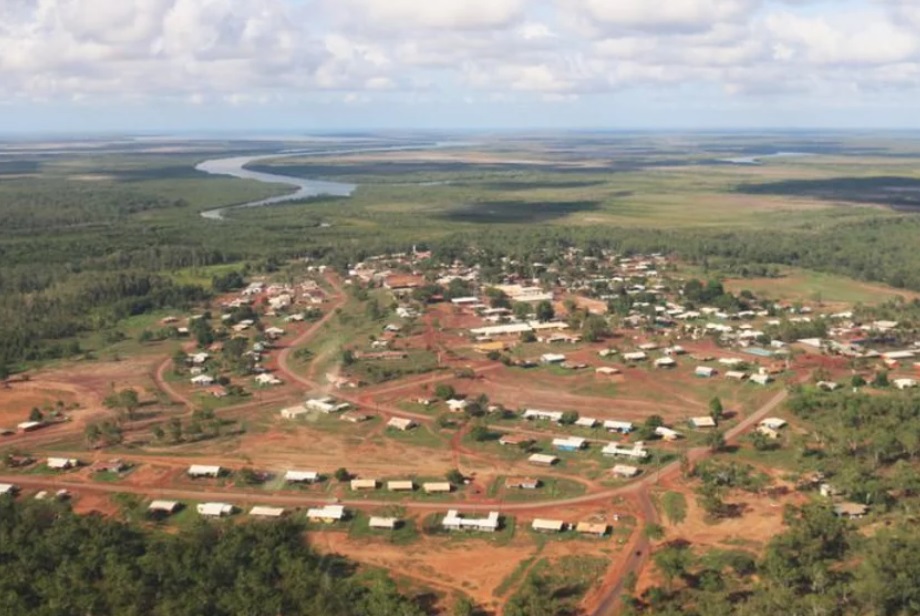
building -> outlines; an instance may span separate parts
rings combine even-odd
[[[628,434],[633,431],[634,427],[632,423],[628,422],[613,420],[605,420],[603,425],[605,429],[611,432],[615,432],[623,434]]]
[[[694,417],[690,419],[690,424],[695,428],[701,429],[702,428],[713,428],[717,427],[716,421],[710,416],[700,416],[698,417]]]
[[[584,417],[580,417],[575,423],[574,425],[579,427],[592,428],[596,427],[600,421],[594,418]]]
[[[539,480],[535,478],[525,477],[508,477],[505,482],[505,487],[509,489],[518,489],[533,490],[538,488],[540,484]]]
[[[557,533],[561,532],[565,529],[565,525],[564,521],[543,519],[534,519],[531,526],[532,530],[536,532],[551,533]]]
[[[251,516],[271,518],[278,518],[284,515],[285,511],[284,508],[279,507],[257,506],[253,506],[249,513]]]
[[[193,377],[189,380],[193,385],[202,387],[207,386],[211,386],[215,381],[215,379],[209,375],[205,374],[200,374]]]
[[[46,464],[49,469],[58,470],[66,470],[74,468],[78,466],[80,462],[76,459],[55,457],[48,457]]]
[[[406,431],[416,426],[416,424],[413,420],[405,418],[396,417],[392,417],[387,423],[387,427],[395,429],[401,431]]]
[[[40,421],[25,421],[17,424],[17,431],[21,433],[29,432],[34,431],[44,426],[44,423]]]
[[[340,419],[352,423],[360,423],[369,420],[371,416],[355,411],[347,411],[340,416]]]
[[[413,481],[409,480],[392,480],[387,482],[387,491],[406,491],[410,492],[415,490],[415,485]]]
[[[394,517],[385,517],[371,516],[368,523],[370,529],[390,530],[394,530],[398,527],[400,520]]]
[[[863,504],[851,503],[838,503],[833,506],[834,514],[840,517],[855,519],[864,517],[868,512],[868,506]]]
[[[611,473],[617,477],[626,478],[632,478],[638,475],[640,471],[638,467],[628,465],[618,464],[611,469]]]
[[[716,374],[716,370],[714,368],[706,366],[698,366],[694,372],[695,376],[703,378],[711,378]]]
[[[749,381],[765,387],[767,385],[774,379],[768,374],[763,373],[759,373],[751,376]]]
[[[908,378],[899,378],[893,380],[892,383],[897,389],[902,390],[913,388],[917,387],[918,382],[914,379]]]
[[[510,324],[497,325],[471,329],[470,332],[474,337],[486,336],[484,337],[518,335],[524,333],[533,331],[533,329],[529,324],[523,323],[512,323]]]
[[[778,430],[786,426],[787,422],[781,418],[769,417],[771,418],[766,418],[759,423],[759,425],[765,427],[769,428],[773,430]]]
[[[528,459],[529,463],[542,466],[551,466],[557,463],[559,459],[555,456],[544,454],[532,454]]]
[[[321,508],[309,508],[306,515],[308,521],[316,521],[326,523],[331,523],[341,521],[345,515],[344,507],[340,505],[326,505]]]
[[[580,522],[576,525],[575,529],[577,533],[601,537],[607,535],[609,528],[608,524],[600,523]]]
[[[549,365],[550,364],[556,364],[564,362],[566,360],[566,356],[563,354],[551,353],[548,353],[541,355],[540,360],[541,363]]]
[[[644,447],[644,443],[640,441],[634,444],[630,447],[620,445],[616,443],[610,443],[602,449],[603,455],[611,457],[622,456],[640,459],[644,459],[649,456],[649,452]]]
[[[161,500],[153,500],[149,505],[147,511],[153,515],[171,515],[178,511],[181,504],[177,501]]]
[[[564,438],[553,438],[552,443],[553,447],[561,451],[574,452],[582,449],[586,447],[587,440],[585,438],[571,436]]]
[[[620,374],[621,372],[619,369],[611,367],[600,367],[596,368],[595,372],[602,375],[607,376],[611,376]]]
[[[12,496],[16,493],[18,489],[16,485],[3,483],[0,486],[0,496],[8,495]]]
[[[645,352],[638,351],[636,352],[625,353],[623,356],[623,359],[628,362],[635,362],[644,361],[648,358]]]
[[[377,481],[374,479],[352,479],[350,483],[350,487],[352,491],[367,490],[377,490]]]
[[[445,402],[450,412],[458,413],[464,411],[468,407],[470,403],[465,399],[449,399],[445,401]]]
[[[255,380],[258,385],[264,386],[268,386],[281,385],[282,381],[274,375],[267,373],[263,373],[256,376]]]
[[[528,409],[524,411],[522,418],[528,420],[545,420],[552,421],[557,423],[561,421],[564,413],[557,411],[549,411],[534,409]]]
[[[292,420],[297,419],[309,413],[309,411],[302,405],[297,405],[297,406],[286,408],[280,411],[282,418]]]
[[[663,357],[655,360],[654,365],[657,368],[673,368],[677,366],[677,362],[671,357]]]
[[[451,482],[426,482],[421,486],[426,494],[445,493],[450,493],[453,489]]]
[[[468,530],[482,532],[496,532],[500,526],[500,517],[498,512],[490,512],[486,518],[465,518],[456,510],[449,510],[442,522],[444,528],[451,531]]]
[[[191,465],[187,471],[187,475],[193,478],[207,477],[212,478],[216,478],[220,476],[223,470],[221,466],[197,465]]]
[[[196,506],[197,511],[200,515],[208,517],[222,517],[231,515],[234,511],[234,506],[230,504],[217,502],[211,502],[207,503],[201,503]]]
[[[747,378],[747,374],[742,371],[727,371],[725,374],[725,378],[741,381],[745,380]]]
[[[535,440],[533,438],[525,435],[505,433],[500,437],[499,442],[502,445],[510,445],[523,446],[532,444]]]
[[[290,483],[316,483],[319,479],[319,474],[314,471],[304,471],[288,470],[284,476],[284,481]]]
[[[347,403],[338,403],[331,397],[328,396],[320,398],[306,400],[305,407],[309,410],[330,414],[347,410],[351,406]]]
[[[660,437],[664,440],[669,442],[677,440],[681,437],[680,433],[672,429],[663,426],[659,426],[655,428],[655,434]]]

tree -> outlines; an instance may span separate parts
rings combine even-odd
[[[470,432],[470,436],[474,441],[479,442],[484,442],[492,439],[494,433],[492,432],[486,427],[482,425],[477,425],[472,428]]]
[[[349,481],[351,478],[351,474],[345,467],[339,467],[334,473],[334,477],[338,482],[343,483]]]
[[[451,483],[457,485],[461,485],[465,482],[465,478],[462,473],[457,469],[452,469],[445,474],[446,479]]]
[[[574,411],[565,411],[562,415],[559,421],[560,425],[571,425],[578,421],[579,417],[578,413]]]
[[[606,337],[609,333],[609,327],[605,318],[599,315],[591,314],[585,319],[582,325],[583,337],[588,342],[596,342]]]
[[[876,373],[871,385],[876,388],[885,388],[889,386],[889,379],[887,371],[880,371]]]
[[[519,302],[514,304],[512,309],[515,317],[519,320],[524,321],[530,318],[533,313],[533,309],[531,305],[527,303],[523,302]]]
[[[39,422],[43,421],[44,417],[43,413],[41,411],[38,407],[33,407],[30,412],[29,417],[29,421],[35,422]]]
[[[353,351],[349,349],[343,349],[341,352],[341,359],[342,365],[347,367],[352,365],[355,363],[356,359]]]
[[[719,397],[713,397],[710,401],[709,405],[710,415],[714,421],[719,422],[723,418],[724,414],[724,409],[721,401]]]
[[[713,430],[706,435],[706,444],[712,452],[717,453],[723,451],[726,446],[726,442],[724,432],[717,430]]]
[[[540,321],[551,321],[555,316],[555,311],[551,302],[545,300],[538,303],[535,310],[536,319]]]
[[[443,400],[447,400],[452,399],[456,397],[456,392],[454,388],[450,384],[441,383],[436,386],[435,391],[435,396],[439,399]]]
[[[665,532],[663,527],[659,524],[651,523],[647,523],[643,530],[643,533],[645,537],[653,541],[661,540],[664,536]]]
[[[452,616],[474,616],[475,612],[475,605],[466,595],[460,595],[455,601],[452,608]]]
[[[851,386],[854,388],[864,387],[867,384],[865,379],[859,374],[854,374],[851,379]]]
[[[261,484],[263,481],[262,475],[249,467],[243,467],[238,471],[238,476],[240,483],[246,486],[252,486]]]
[[[139,397],[136,391],[132,389],[125,389],[118,392],[114,392],[105,398],[104,403],[107,408],[123,412],[128,419],[133,419],[135,411],[140,407]]]
[[[685,545],[679,544],[665,545],[653,555],[653,560],[658,570],[665,579],[666,587],[669,593],[673,586],[674,579],[686,573],[692,561],[692,556],[689,550]]]

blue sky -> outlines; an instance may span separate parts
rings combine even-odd
[[[920,0],[258,0],[0,0],[0,132],[149,132],[191,130],[266,130],[321,131],[379,128],[624,128],[867,127],[918,128],[916,105],[920,88]]]

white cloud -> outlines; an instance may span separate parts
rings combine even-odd
[[[510,25],[524,15],[526,0],[327,0],[328,9],[352,22],[360,21],[362,26],[372,28],[383,27],[393,29],[428,28],[456,30],[499,28]]]

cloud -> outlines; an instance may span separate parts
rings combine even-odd
[[[352,23],[360,21],[362,27],[396,29],[426,28],[454,30],[472,30],[504,27],[512,24],[525,14],[526,0],[327,0],[327,10]]]

